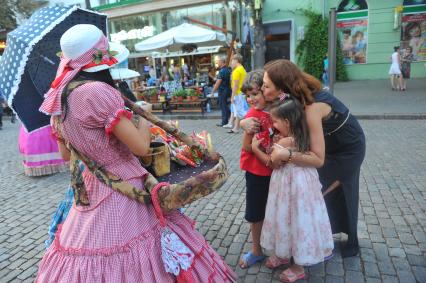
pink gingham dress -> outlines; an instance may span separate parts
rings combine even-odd
[[[175,278],[165,270],[161,256],[160,226],[152,205],[145,205],[132,200],[103,184],[85,168],[83,175],[90,201],[90,207],[73,206],[66,220],[58,230],[57,236],[41,261],[36,282],[161,282],[174,282]],[[144,176],[147,172],[128,148],[112,134],[112,129],[122,116],[131,117],[131,113],[124,110],[124,104],[118,91],[103,82],[89,82],[75,89],[68,98],[68,108],[63,126],[64,136],[76,149],[101,165],[110,172],[142,189]],[[192,274],[196,282],[235,282],[235,275],[222,259],[193,227],[193,221],[176,211],[167,215],[168,224],[195,255]]]

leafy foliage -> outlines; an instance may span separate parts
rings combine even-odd
[[[305,30],[305,34],[304,39],[300,41],[296,49],[296,53],[298,57],[298,63],[303,66],[304,70],[317,78],[321,78],[323,71],[323,61],[328,49],[328,19],[323,19],[321,15],[309,10],[302,10],[303,13],[309,20],[308,24]],[[339,39],[337,44],[336,76],[338,80],[344,81],[348,80],[346,70],[343,64],[343,58],[340,46]]]
[[[17,25],[17,20],[20,18],[26,18],[30,17],[33,12],[37,9],[43,6],[48,3],[48,1],[42,0],[4,0],[0,6],[0,30],[4,30],[9,31],[15,29]]]

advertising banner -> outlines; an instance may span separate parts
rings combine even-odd
[[[405,49],[409,47],[413,50],[412,51],[414,61],[426,61],[426,12],[421,14],[417,14],[405,15],[402,17],[401,34],[401,49]]]
[[[363,64],[367,62],[366,57],[367,52],[368,32],[367,30],[368,26],[368,18],[360,19],[339,20],[337,23],[337,29],[339,36],[342,50],[343,54],[343,60],[345,65],[358,64]]]

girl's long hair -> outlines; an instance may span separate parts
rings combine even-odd
[[[272,115],[281,120],[288,120],[290,125],[290,133],[293,137],[298,151],[303,152],[309,151],[310,147],[310,141],[309,132],[307,124],[305,112],[300,102],[296,99],[289,97],[282,101],[275,101],[271,107],[271,115]]]
[[[284,59],[279,59],[267,63],[264,68],[275,87],[279,90],[285,93],[289,93],[293,96],[298,99],[303,106],[311,104],[315,102],[314,94],[321,90],[321,82],[314,77],[300,70],[295,64],[288,60]]]
[[[78,73],[74,79],[71,81],[78,80],[85,80],[98,81],[103,82],[113,87],[114,88],[116,88],[114,81],[112,77],[109,69],[91,73],[82,71]],[[64,90],[61,95],[61,99],[62,111],[64,114],[62,121],[64,121],[66,117],[68,108],[68,98],[69,94],[67,90],[68,90],[68,85]]]

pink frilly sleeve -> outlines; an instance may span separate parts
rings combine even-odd
[[[93,82],[81,86],[78,90],[81,94],[80,107],[81,105],[81,113],[79,117],[80,122],[86,127],[91,128],[98,128],[102,127],[108,135],[111,135],[115,127],[119,122],[122,117],[126,117],[128,119],[132,119],[132,113],[124,108],[124,102],[119,91],[104,83],[98,82]]]

